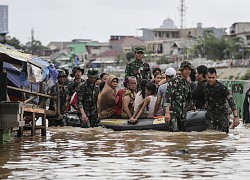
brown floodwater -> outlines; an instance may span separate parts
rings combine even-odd
[[[42,137],[38,136],[34,137],[26,136],[22,138],[14,138],[13,140],[0,144],[0,179],[123,179],[189,179],[247,179],[250,174],[250,126],[241,124],[240,126],[233,130],[228,134],[217,132],[201,132],[177,133],[158,131],[126,131],[118,132],[98,127],[99,128],[84,129],[76,127],[52,127],[48,128],[46,137]]]

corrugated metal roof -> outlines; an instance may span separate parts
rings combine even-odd
[[[30,54],[23,53],[17,50],[6,46],[2,44],[0,44],[0,61],[3,62],[7,62],[14,65],[22,65],[23,62],[27,62],[31,60],[32,59],[32,55]]]

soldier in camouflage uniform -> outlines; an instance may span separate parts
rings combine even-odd
[[[144,62],[143,63],[144,49],[143,47],[135,47],[135,60],[133,60],[126,65],[125,74],[125,80],[129,79],[127,78],[131,76],[132,76],[136,77],[137,81],[137,85],[139,85],[141,80],[141,79],[145,79],[149,81],[152,79],[150,68],[148,63]]]
[[[50,87],[47,92],[48,92],[48,94],[52,96],[56,96],[59,95],[60,101],[60,114],[64,114],[67,110],[66,106],[67,108],[70,98],[69,91],[66,85],[65,84],[67,76],[65,72],[62,70],[58,70],[58,74],[57,78],[58,80],[56,84],[56,85]],[[51,110],[55,110],[55,101],[51,100],[50,103],[49,109]],[[58,85],[59,92],[56,92],[56,88]]]
[[[58,70],[58,74],[57,78],[58,80],[56,84],[57,85],[52,86],[48,89],[47,93],[52,96],[58,96],[58,94],[60,99],[60,103],[58,106],[59,109],[60,107],[60,115],[64,115],[68,110],[69,107],[70,93],[66,85],[65,84],[67,76],[64,70]],[[56,99],[50,99],[49,111],[50,110],[55,110],[55,104],[58,104],[54,102],[58,100]],[[55,122],[51,121],[49,121],[49,126],[54,125],[59,125]],[[57,92],[57,88],[58,86],[58,91],[60,92]],[[60,122],[59,123],[60,125]]]
[[[84,73],[84,69],[83,69],[79,67],[74,67],[71,74],[69,75],[73,78],[75,79],[68,84],[68,88],[70,92],[71,97],[76,91],[81,83],[85,81],[81,78]]]
[[[80,112],[79,117],[81,121],[82,125],[80,126],[83,128],[93,127],[97,126],[98,122],[97,100],[99,91],[99,88],[95,86],[95,82],[97,78],[98,73],[99,72],[93,69],[92,69],[90,71],[89,69],[87,76],[88,76],[88,80],[87,78],[86,82],[81,83],[77,92],[78,96],[77,97],[77,106]]]
[[[187,110],[188,108],[193,109],[195,109],[192,102],[192,97],[191,92],[190,81],[188,81],[188,78],[193,68],[190,62],[186,61],[183,61],[180,66],[179,70],[181,71],[181,74],[173,78],[169,81],[168,91],[166,93],[166,104],[165,102],[166,109],[165,120],[170,123],[170,130],[173,131],[185,131],[186,117]],[[170,114],[170,110],[171,112],[172,110],[171,115]]]
[[[207,108],[207,123],[208,129],[215,129],[228,133],[229,131],[229,121],[228,117],[229,113],[227,103],[227,101],[230,107],[230,108],[233,112],[234,118],[233,126],[236,127],[239,125],[239,120],[235,102],[230,92],[226,86],[220,82],[217,81],[217,73],[215,69],[210,67],[207,71],[206,76],[207,83],[205,83],[205,89],[204,87],[205,95],[205,100]]]

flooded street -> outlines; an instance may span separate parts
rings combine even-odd
[[[12,141],[4,143],[0,145],[0,179],[167,179],[178,179],[182,178],[203,179],[246,179],[250,174],[249,167],[250,169],[250,126],[242,125],[232,131],[228,134],[217,132],[207,132],[175,133],[156,131],[129,131],[117,132],[103,128],[83,129],[75,127],[49,127],[47,133],[47,137],[32,137],[26,136],[22,138],[16,138]]]

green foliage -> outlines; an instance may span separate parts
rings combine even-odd
[[[42,43],[38,40],[34,40],[30,42],[27,42],[24,47],[24,51],[27,53],[34,54],[37,52],[44,50],[47,50],[48,48],[42,45]]]
[[[48,48],[42,45],[42,43],[38,40],[33,40],[32,42],[28,42],[24,45],[22,45],[18,39],[14,37],[12,38],[8,40],[7,40],[6,44],[10,45],[16,48],[16,49],[24,51],[26,53],[35,54],[45,50],[48,50]]]
[[[128,52],[126,55],[126,59],[129,61],[134,58],[134,53],[132,52]]]
[[[164,56],[162,56],[157,62],[157,64],[167,64],[168,62],[166,57]]]
[[[227,58],[234,58],[238,59],[242,58],[243,54],[239,51],[244,47],[243,39],[238,37],[223,37],[219,39],[217,39],[214,35],[213,31],[209,30],[203,32],[203,36],[198,39],[197,38],[197,43],[194,47],[190,52],[195,56],[197,57],[200,55],[207,58],[208,59],[212,59],[217,60],[215,59],[221,60]]]
[[[6,41],[6,44],[10,45],[16,48],[17,49],[22,49],[22,45],[21,45],[19,40],[16,38],[14,37]]]

